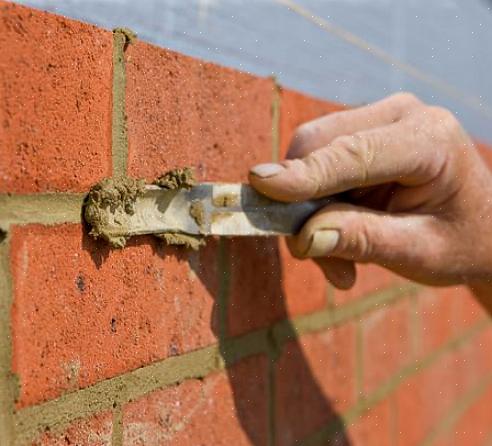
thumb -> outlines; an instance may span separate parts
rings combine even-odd
[[[438,230],[436,218],[428,215],[389,214],[361,207],[340,203],[329,205],[313,216],[304,226],[299,234],[291,239],[289,246],[294,256],[302,258],[330,256],[362,263],[377,263],[403,275],[408,275],[409,270],[418,275],[418,270],[428,271],[439,258],[446,244],[442,236],[442,231]]]

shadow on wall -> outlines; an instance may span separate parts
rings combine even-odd
[[[236,373],[234,365],[240,352],[231,350],[228,338],[271,325],[274,321],[286,321],[289,360],[286,369],[282,370],[283,361],[279,361],[282,352],[272,344],[269,361],[269,373],[274,385],[270,393],[270,412],[274,419],[274,445],[285,446],[296,444],[329,423],[337,428],[328,444],[340,446],[350,446],[350,441],[344,429],[342,420],[335,410],[331,401],[326,397],[311,370],[293,326],[288,321],[289,315],[286,309],[281,280],[282,275],[278,241],[274,239],[256,238],[234,238],[211,242],[219,244],[215,251],[218,255],[218,273],[223,275],[219,292],[207,279],[211,274],[203,274],[203,266],[192,266],[196,274],[215,298],[214,312],[216,323],[212,322],[212,327],[219,340],[221,353],[227,365],[229,381],[233,391],[236,414],[251,444],[256,446],[265,445],[265,439],[258,427],[262,424],[257,418],[262,411],[253,395],[255,387],[261,385],[261,369],[253,378],[243,373]],[[331,373],[328,365],[326,373]]]
[[[272,436],[268,442],[268,431],[273,431],[273,444],[277,446],[288,446],[296,444],[328,425],[333,426],[332,439],[323,444],[347,446],[351,444],[341,418],[337,413],[332,402],[323,391],[313,372],[292,324],[288,320],[289,316],[285,303],[282,282],[282,269],[277,239],[253,238],[209,239],[205,248],[198,253],[190,253],[180,249],[169,248],[152,237],[132,238],[128,243],[129,247],[150,244],[155,255],[164,258],[169,257],[179,262],[187,261],[196,276],[214,299],[211,321],[211,327],[219,341],[220,350],[227,366],[226,370],[233,395],[236,415],[249,444],[256,446],[265,446],[271,442]],[[278,321],[283,321],[282,338],[290,339],[279,348],[273,340],[273,335],[259,339],[254,337],[238,348],[237,341],[231,349],[231,337],[237,338],[252,332],[264,329]],[[94,242],[85,229],[82,242],[85,250],[89,252],[96,267],[101,268],[112,251],[106,244]],[[326,364],[326,374],[334,373],[338,359],[327,351]],[[265,348],[267,343],[269,358],[249,352],[250,347],[254,352]],[[269,388],[268,374],[274,388]]]

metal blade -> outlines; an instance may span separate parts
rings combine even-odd
[[[113,211],[107,209],[107,231],[112,237],[146,234],[181,233],[195,235],[252,236],[270,236],[295,234],[310,215],[328,203],[328,199],[295,203],[282,203],[271,200],[261,195],[248,185],[238,184],[201,183],[189,190],[164,190],[156,186],[146,186],[146,193],[135,202],[133,215],[129,215],[120,209]]]

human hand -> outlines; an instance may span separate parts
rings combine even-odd
[[[466,284],[492,290],[489,284],[492,280],[492,175],[468,136],[452,113],[445,109],[426,105],[411,94],[400,93],[368,106],[331,114],[300,126],[293,137],[286,160],[276,164],[262,164],[251,168],[249,182],[261,193],[280,201],[291,202],[343,193],[343,202],[328,205],[313,216],[297,235],[288,239],[289,248],[296,258],[312,258],[319,264],[328,280],[338,288],[347,289],[355,283],[355,262],[379,264],[407,278],[430,285]]]

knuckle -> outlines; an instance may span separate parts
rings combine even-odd
[[[443,125],[446,130],[452,130],[454,131],[460,128],[460,124],[458,120],[453,113],[449,110],[443,107],[437,106],[431,106],[427,108],[428,113],[434,122],[438,124]]]
[[[400,105],[400,107],[404,108],[404,109],[408,108],[412,108],[417,106],[422,105],[422,101],[414,94],[410,92],[400,92],[391,96],[391,100],[392,99]]]
[[[380,139],[377,132],[369,132],[365,133],[356,133],[350,136],[343,136],[335,139],[333,144],[344,152],[342,156],[349,159],[351,164],[354,166],[354,178],[360,178],[361,186],[368,180],[370,168],[374,161],[377,147]]]
[[[313,132],[312,125],[305,123],[297,127],[293,135],[290,149],[295,151],[299,153],[305,151],[312,150],[313,148],[315,132]]]
[[[363,224],[358,224],[356,230],[352,231],[351,235],[345,238],[345,245],[343,249],[351,259],[360,262],[369,262],[372,258],[372,246],[370,234],[367,225]]]

